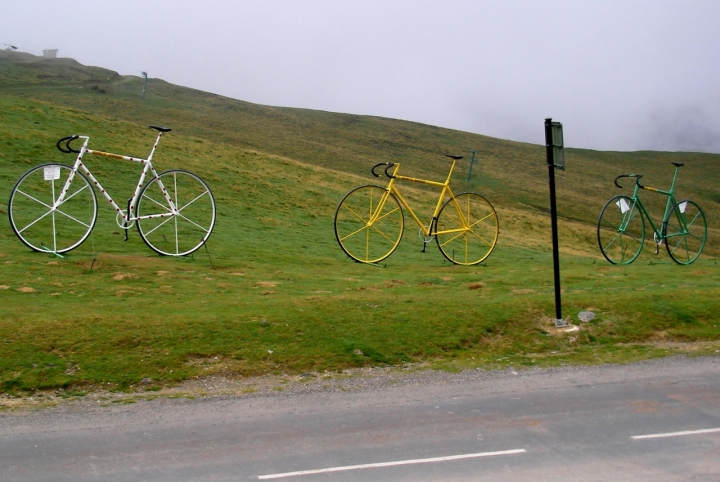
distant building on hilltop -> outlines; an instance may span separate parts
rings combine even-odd
[[[47,49],[43,50],[43,57],[46,59],[53,59],[57,58],[57,55],[58,49]]]

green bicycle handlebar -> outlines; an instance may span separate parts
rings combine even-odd
[[[624,174],[617,176],[614,181],[615,185],[619,188],[623,188],[621,187],[623,186],[619,185],[618,180],[624,177],[632,178],[636,178],[636,183],[640,188],[644,189],[645,187],[639,182],[643,175],[631,174]]]

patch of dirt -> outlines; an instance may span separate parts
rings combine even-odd
[[[515,289],[511,291],[515,294],[530,294],[535,293],[535,290],[531,289]]]
[[[17,291],[25,293],[33,293],[37,291],[34,288],[25,286],[27,287],[25,287],[17,288]]]
[[[139,277],[135,274],[131,273],[113,273],[113,275],[112,279],[116,281],[121,281],[125,279],[135,279]]]
[[[467,286],[469,290],[475,290],[483,288],[485,286],[483,282],[472,282],[467,285]]]

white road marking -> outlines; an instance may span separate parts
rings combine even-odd
[[[353,470],[394,466],[448,461],[472,458],[517,454],[526,452],[525,448],[510,450],[490,452],[467,454],[430,458],[387,462],[327,468],[321,469],[263,475],[257,477],[262,480],[306,475]]]
[[[720,432],[720,428],[714,428],[710,429],[706,429],[690,431],[684,431],[669,433],[664,433],[643,435],[633,436],[631,438],[636,440],[639,439],[660,438],[667,437],[679,436],[699,434],[709,433]]]

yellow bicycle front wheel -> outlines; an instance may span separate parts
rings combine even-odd
[[[473,265],[484,261],[491,253],[497,242],[499,231],[499,225],[497,215],[491,203],[482,196],[476,193],[469,192],[459,194],[447,201],[439,212],[435,232],[436,242],[442,254],[451,262],[462,265]]]
[[[334,227],[337,240],[342,250],[350,257],[356,261],[363,263],[376,263],[388,257],[398,246],[402,236],[404,225],[404,217],[400,204],[397,199],[392,193],[381,187],[372,185],[364,185],[351,190],[340,202],[335,213]]]

